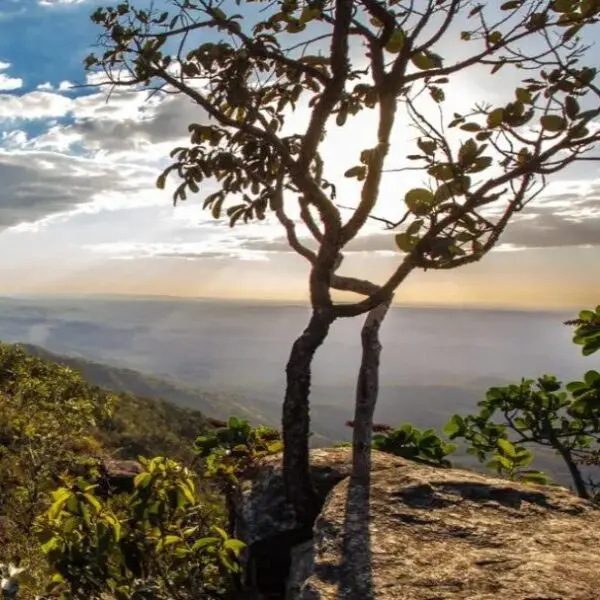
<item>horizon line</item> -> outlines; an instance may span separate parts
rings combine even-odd
[[[310,308],[309,300],[289,300],[273,298],[241,298],[206,296],[197,296],[158,294],[113,293],[58,293],[48,292],[4,293],[0,292],[0,300],[58,300],[62,299],[100,301],[156,301],[216,303],[266,305],[276,305],[284,307],[297,307]],[[578,315],[582,307],[574,307],[540,308],[524,306],[514,306],[473,303],[439,303],[441,304],[396,301],[392,304],[391,309],[405,308],[410,309],[439,310],[471,310],[513,312],[562,313],[573,312]],[[352,302],[340,301],[336,304],[343,305],[352,304]]]

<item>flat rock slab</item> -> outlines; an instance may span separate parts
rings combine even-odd
[[[295,584],[287,597],[303,600],[600,600],[600,510],[563,488],[516,483],[463,470],[439,469],[398,459],[384,461],[375,453],[374,462],[378,467],[372,475],[370,490],[346,478],[331,491],[314,528],[314,541],[296,549],[289,581]]]

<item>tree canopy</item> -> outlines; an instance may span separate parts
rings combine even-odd
[[[594,123],[600,114],[600,93],[589,47],[600,11],[595,0],[514,0],[498,4],[456,0],[401,1],[397,0],[277,0],[268,3],[201,0],[168,0],[165,11],[124,2],[95,11],[91,19],[101,27],[100,52],[87,57],[86,67],[97,75],[94,82],[156,94],[182,94],[198,106],[198,119],[189,124],[189,145],[172,150],[172,162],[157,180],[161,188],[173,174],[177,182],[173,197],[175,203],[197,193],[216,219],[226,215],[231,225],[270,218],[281,225],[290,246],[310,264],[309,290],[313,313],[306,329],[293,345],[288,366],[283,421],[287,483],[298,513],[311,503],[308,460],[310,364],[335,319],[370,312],[363,329],[363,359],[357,382],[355,442],[357,472],[367,473],[372,417],[378,388],[379,328],[395,291],[415,269],[450,269],[478,261],[495,246],[508,223],[543,191],[550,176],[578,161],[598,159],[592,152],[600,134]],[[345,249],[375,218],[393,233],[399,254],[397,265],[386,280],[378,283],[338,273]],[[349,162],[345,175],[357,184],[351,208],[337,200],[337,183],[321,150],[330,127],[347,127],[362,111],[373,111],[376,125],[343,153]],[[450,115],[444,108],[448,95],[460,93],[460,76],[476,68],[509,82],[500,99],[478,102]],[[400,218],[375,214],[382,201],[382,178],[400,155],[408,164],[396,170],[418,172],[424,180],[420,187],[398,184],[398,203],[405,208]],[[332,301],[332,289],[357,293],[364,298],[347,304]],[[293,119],[301,106],[307,111],[307,119]],[[306,232],[313,240],[307,244],[298,232]]]

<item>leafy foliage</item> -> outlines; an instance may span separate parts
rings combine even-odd
[[[600,441],[600,396],[598,392],[599,373],[593,376],[589,373],[584,381],[571,383],[564,390],[561,382],[551,375],[545,375],[536,380],[524,380],[518,385],[491,388],[479,404],[480,410],[479,414],[466,416],[454,415],[443,430],[452,439],[464,439],[469,445],[468,451],[503,476],[540,482],[548,481],[547,477],[535,470],[526,469],[533,457],[527,446],[538,445],[552,448],[562,458],[569,469],[577,492],[587,498],[589,493],[577,463],[596,452]]]
[[[40,591],[47,579],[47,563],[31,533],[36,517],[49,508],[51,501],[50,494],[65,478],[72,486],[79,477],[93,482],[101,473],[104,460],[118,453],[122,459],[135,459],[139,455],[167,454],[171,459],[190,464],[194,458],[193,439],[209,427],[202,413],[126,394],[116,394],[87,383],[74,369],[28,354],[22,347],[0,344],[0,562],[7,563],[20,559],[28,568],[29,581],[24,581],[19,599],[25,599]],[[212,497],[203,489],[205,503],[216,521],[223,518],[222,500]]]
[[[226,426],[214,429],[202,436],[196,437],[195,444],[200,457],[204,459],[205,475],[209,477],[223,477],[236,483],[240,476],[246,474],[257,466],[259,460],[268,455],[281,452],[283,448],[281,440],[281,434],[275,429],[264,426],[253,428],[248,421],[232,416],[228,419]]]
[[[600,350],[600,305],[594,310],[584,310],[579,313],[578,319],[567,321],[566,324],[571,325],[575,325],[576,327],[573,339],[574,343],[582,346],[582,354],[586,356],[590,355]]]
[[[403,423],[395,429],[388,425],[376,424],[372,427],[374,432],[372,444],[373,449],[409,459],[442,467],[450,467],[452,463],[446,458],[456,451],[457,446],[446,441],[437,434],[433,428],[422,430],[409,423]],[[336,445],[339,447],[351,446],[350,442]],[[351,421],[346,424],[352,428],[355,422]]]
[[[80,478],[65,480],[65,485],[52,493],[53,502],[46,514],[39,519],[38,527],[43,549],[53,570],[51,589],[62,588],[61,598],[86,600],[100,598],[109,591],[117,600],[130,600],[134,598],[219,598],[224,591],[222,574],[239,570],[236,559],[244,546],[240,541],[230,538],[221,527],[209,524],[209,516],[199,495],[191,472],[174,461],[163,457],[140,461],[145,469],[136,477],[134,493],[113,501],[103,501],[94,494],[95,486]]]
[[[252,427],[249,422],[232,415],[223,425],[196,439],[195,444],[199,456],[203,461],[203,476],[215,483],[224,496],[228,515],[228,529],[231,534],[235,528],[235,517],[234,496],[242,476],[248,477],[252,475],[261,459],[269,455],[282,452],[283,446],[280,433],[275,429],[264,426]]]
[[[373,448],[410,459],[426,462],[440,466],[448,467],[452,464],[446,457],[453,453],[457,446],[447,442],[437,435],[434,429],[421,430],[408,423],[400,425],[397,429],[373,435]]]

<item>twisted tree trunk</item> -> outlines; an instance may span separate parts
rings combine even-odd
[[[353,477],[358,480],[368,482],[371,468],[371,453],[373,418],[379,391],[379,374],[380,356],[382,347],[379,338],[379,333],[381,325],[386,316],[393,298],[389,299],[370,311],[367,315],[361,331],[362,355],[356,389],[354,424],[353,433]]]
[[[312,522],[318,513],[319,505],[310,475],[309,452],[309,436],[310,432],[309,401],[311,381],[311,364],[316,351],[325,339],[335,318],[332,310],[314,309],[307,327],[293,345],[286,369],[287,382],[283,411],[283,439],[284,443],[283,466],[284,483],[287,495],[294,509],[298,522],[308,524]]]

